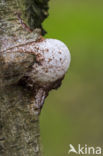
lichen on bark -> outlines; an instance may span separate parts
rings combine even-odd
[[[48,15],[48,1],[50,0],[28,0],[30,1],[26,0],[0,0],[0,19],[2,19],[2,20],[6,18],[6,20],[11,21],[15,20],[16,18],[17,20],[17,15],[18,13],[21,17],[21,18],[24,22],[32,31],[36,28],[40,28],[44,32],[41,25],[44,20]]]
[[[41,24],[48,15],[48,7],[47,3],[48,5],[48,0],[28,0],[30,1],[26,0],[18,0],[18,4],[20,5],[22,12],[22,16],[20,16],[24,19],[25,23],[27,23],[32,30],[36,28],[41,28],[42,30],[43,35],[45,32],[42,28]]]
[[[40,36],[45,34],[45,30],[42,27],[42,23],[44,20],[48,15],[48,0],[9,0],[0,0],[0,51],[5,49],[5,46],[10,47],[14,46],[12,45],[17,45],[28,42],[37,40]],[[8,41],[9,39],[9,43]]]

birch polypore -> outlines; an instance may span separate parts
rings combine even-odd
[[[40,86],[46,88],[44,87],[49,86],[56,81],[62,79],[67,71],[69,67],[70,63],[70,59],[71,59],[69,50],[68,49],[66,45],[62,42],[58,40],[54,39],[44,39],[43,41],[35,43],[36,44],[32,45],[32,52],[33,50],[35,54],[36,52],[37,57],[36,58],[36,62],[32,67],[32,72],[26,73],[26,75],[30,77],[32,79],[33,83],[38,84]]]

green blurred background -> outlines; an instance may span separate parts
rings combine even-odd
[[[61,40],[66,43],[69,48],[71,52],[72,59],[70,68],[65,78],[61,87],[58,91],[52,91],[46,100],[40,119],[41,135],[41,139],[43,151],[44,156],[68,156],[69,144],[73,144],[76,149],[78,144],[92,146],[99,146],[103,147],[103,121],[102,123],[103,115],[103,85],[102,81],[103,77],[103,0],[50,0],[50,15],[44,23],[44,27],[48,33],[47,33],[46,37],[51,38],[55,38]],[[70,154],[71,156],[74,154]]]

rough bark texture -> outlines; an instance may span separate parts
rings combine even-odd
[[[40,156],[40,145],[39,138],[40,134],[39,129],[39,122],[38,115],[37,117],[34,109],[35,103],[34,105],[34,100],[29,92],[21,87],[15,86],[13,86],[15,85],[4,88],[6,89],[0,90],[0,156]]]
[[[30,90],[22,86],[20,86],[19,82],[23,76],[26,71],[30,70],[31,66],[35,63],[35,56],[32,54],[11,51],[10,53],[6,53],[6,50],[13,47],[25,44],[36,41],[40,38],[41,34],[45,32],[42,27],[41,24],[48,14],[47,9],[48,11],[48,0],[0,0],[0,156],[41,156],[40,147],[40,142],[39,135],[40,137],[39,126],[39,111],[35,103],[35,97],[34,93]]]

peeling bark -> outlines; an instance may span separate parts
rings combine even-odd
[[[41,25],[43,21],[48,15],[48,0],[29,0],[31,1],[25,0],[0,0],[0,156],[41,156],[40,144],[39,117],[39,110],[36,105],[35,92],[34,93],[30,90],[22,85],[22,87],[19,82],[22,78],[26,72],[30,70],[32,65],[35,63],[35,55],[29,53],[25,53],[17,51],[12,51],[6,54],[6,50],[16,46],[24,45],[30,42],[40,40],[41,34],[45,33]],[[2,52],[5,51],[5,53]]]

